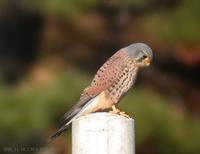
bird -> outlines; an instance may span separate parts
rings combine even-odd
[[[53,134],[49,139],[50,143],[52,141],[63,133],[73,121],[83,115],[95,112],[103,111],[107,109],[113,109],[109,112],[121,115],[129,118],[129,115],[124,112],[119,110],[116,106],[127,93],[134,84],[138,73],[139,68],[146,67],[144,66],[149,66],[152,61],[153,55],[152,49],[148,45],[144,43],[134,43],[130,45],[123,48],[119,50],[104,63],[97,72],[94,78],[89,86],[84,89],[81,95],[79,100],[69,111],[64,114],[61,125],[60,129]]]

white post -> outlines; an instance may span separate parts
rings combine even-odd
[[[134,123],[133,119],[129,119],[122,116],[109,113],[101,112],[97,113],[89,114],[88,115],[82,116],[74,121],[73,120],[72,127],[72,154],[135,154],[135,143],[134,136],[135,138],[134,131]]]

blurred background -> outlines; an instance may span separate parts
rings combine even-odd
[[[144,42],[150,45],[155,53],[153,63],[150,67],[142,69],[139,73],[138,79],[135,86],[123,100],[119,107],[134,117],[136,125],[136,154],[200,154],[200,43],[200,36],[199,32],[200,22],[200,0],[194,0],[80,0],[0,0],[0,6],[0,152],[8,154],[16,153],[57,154],[71,154],[71,138],[70,129],[63,135],[50,145],[44,146],[45,141],[58,127],[60,118],[79,98],[81,92],[90,82],[98,68],[117,50],[134,42]]]

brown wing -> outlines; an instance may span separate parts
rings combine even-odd
[[[91,85],[84,89],[84,90],[81,96],[82,96],[81,98],[86,95],[92,97],[93,97],[99,94],[103,91],[107,89],[111,86],[112,86],[115,81],[117,81],[117,78],[119,74],[120,74],[123,69],[125,65],[124,64],[124,59],[127,55],[124,51],[120,50],[121,51],[116,52],[98,71],[95,76],[91,84]]]

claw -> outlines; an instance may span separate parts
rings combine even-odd
[[[126,115],[126,112],[122,111],[120,112],[119,113],[119,114],[127,118],[131,118],[130,117],[127,113]]]
[[[112,111],[108,112],[111,113],[121,115],[127,118],[129,118],[131,117],[127,114],[125,113],[127,112],[121,111],[119,109],[118,110],[114,104],[112,107]]]
[[[113,112],[116,114],[118,114],[120,112],[119,108],[118,110],[114,104],[112,107]]]

